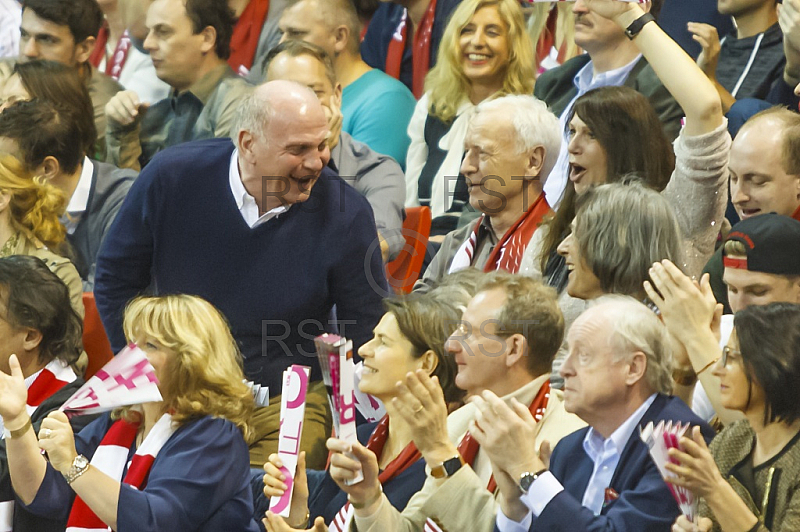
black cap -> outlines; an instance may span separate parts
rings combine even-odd
[[[742,221],[734,226],[725,241],[739,241],[744,245],[746,252],[746,259],[729,258],[725,257],[723,261],[726,268],[730,267],[759,272],[781,275],[800,275],[800,221],[773,212],[752,217]]]

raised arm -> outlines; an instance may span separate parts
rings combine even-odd
[[[713,131],[721,125],[723,120],[722,105],[715,87],[703,72],[687,54],[655,23],[647,23],[633,40],[664,85],[683,109],[686,117],[685,132],[688,136],[697,136]],[[614,0],[585,0],[587,6],[596,13],[604,17],[615,21],[621,28],[626,29],[645,12],[639,4]]]

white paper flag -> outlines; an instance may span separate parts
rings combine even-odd
[[[678,463],[668,455],[668,450],[672,448],[679,448],[679,440],[687,431],[690,427],[689,423],[683,424],[679,422],[673,425],[672,422],[666,423],[662,421],[655,425],[651,422],[646,426],[640,429],[640,437],[648,447],[651,456],[682,512],[692,523],[697,513],[697,501],[691,491],[685,488],[672,484],[669,480],[676,477],[669,471],[665,467],[667,463]]]
[[[161,401],[162,399],[154,369],[141,349],[132,344],[124,349],[93,376],[71,397],[59,409],[66,412],[78,412],[82,414],[91,414],[109,411],[119,407],[151,402]]]

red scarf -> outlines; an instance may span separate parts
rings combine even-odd
[[[537,422],[541,420],[548,405],[550,394],[550,383],[548,379],[542,386],[530,405],[529,410]],[[472,466],[480,446],[468,431],[461,441],[458,447],[459,452],[466,463]],[[496,483],[493,476],[489,480],[487,487],[488,491],[493,493],[496,488]]]
[[[105,57],[107,44],[109,36],[109,31],[107,23],[104,21],[97,35],[95,45],[91,53],[88,61],[96,68],[97,68]]]
[[[484,268],[484,272],[491,272],[499,269],[514,273],[518,272],[523,253],[534,233],[545,217],[552,212],[542,192],[525,214],[518,219],[513,226],[509,228],[497,244],[488,258]],[[477,245],[477,238],[480,227],[486,215],[484,213],[478,221],[468,240],[458,249],[451,265],[450,273],[471,265]]]
[[[413,68],[412,77],[412,92],[418,100],[424,92],[424,80],[429,68],[432,31],[437,0],[431,0],[428,7],[413,38],[412,59]],[[400,79],[401,66],[407,39],[409,21],[406,9],[389,44],[385,64],[385,72],[396,79]]]
[[[131,423],[124,420],[118,420],[112,424],[100,443],[91,460],[91,465],[114,479],[121,479],[129,451],[135,440],[140,423]],[[172,424],[170,414],[165,414],[159,419],[134,455],[127,472],[122,482],[140,490],[144,489],[153,463],[159,451],[172,435],[175,429]],[[80,497],[76,495],[69,517],[66,532],[109,531],[110,527],[100,520]]]
[[[417,449],[413,442],[410,442],[396,458],[389,463],[385,469],[380,472],[378,479],[382,485],[399,475],[421,458],[421,454]],[[386,414],[379,422],[365,446],[370,450],[380,459],[389,434],[389,419]],[[352,516],[351,506],[349,502],[338,512],[329,526],[330,532],[344,532]]]
[[[75,374],[69,366],[56,359],[47,364],[41,371],[28,389],[27,409],[29,414],[32,414],[40,404],[49,398],[66,385],[72,382],[77,378]]]
[[[230,67],[240,75],[246,74],[252,66],[255,56],[261,31],[266,20],[269,9],[269,0],[250,0],[234,27],[230,43],[231,52],[227,61]]]

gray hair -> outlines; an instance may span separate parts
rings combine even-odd
[[[672,377],[674,353],[677,346],[676,341],[653,311],[643,304],[628,296],[611,295],[598,298],[599,306],[603,305],[602,314],[611,326],[610,345],[616,361],[630,358],[635,352],[643,352],[647,360],[645,380],[652,391],[671,395],[674,383]]]
[[[682,264],[682,240],[680,228],[672,208],[662,195],[637,181],[627,178],[621,182],[593,187],[578,198],[574,237],[581,256],[589,268],[599,280],[601,289],[605,293],[636,295],[643,293],[643,282],[649,278],[649,270],[654,262],[667,259],[676,264]]]
[[[545,159],[540,177],[543,183],[557,162],[562,142],[562,133],[558,118],[549,110],[544,102],[530,95],[506,95],[497,98],[481,102],[476,109],[476,114],[483,112],[505,112],[511,117],[511,121],[515,134],[515,146],[518,154],[527,153],[538,146],[543,146],[545,150]]]
[[[259,138],[264,139],[264,132],[274,114],[274,111],[267,98],[259,95],[257,89],[244,96],[240,101],[239,106],[236,112],[231,130],[231,138],[235,146],[239,148],[239,142],[238,138],[240,132],[246,131]]]

